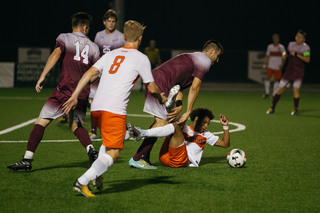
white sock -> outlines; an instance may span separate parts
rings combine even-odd
[[[105,153],[101,154],[102,153],[99,153],[99,157],[97,159],[91,166],[78,180],[80,184],[84,185],[88,185],[90,181],[91,181],[102,175],[104,173],[113,165],[113,160],[111,156]]]
[[[275,81],[273,87],[273,97],[276,93],[279,85],[279,82],[277,81]]]
[[[270,81],[269,80],[265,80],[265,93],[268,94],[270,93]]]
[[[174,125],[173,124],[170,124],[166,125],[162,127],[158,127],[146,130],[144,130],[144,135],[148,137],[165,137],[170,135],[174,133],[175,129]]]
[[[91,144],[86,147],[87,153],[88,153],[91,147],[94,148],[92,144]]]
[[[32,159],[34,154],[33,152],[27,150],[25,153],[24,158],[27,159]]]

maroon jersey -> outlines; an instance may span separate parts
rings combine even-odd
[[[152,72],[155,82],[158,86],[161,92],[164,92],[166,96],[168,96],[170,89],[177,84],[180,85],[181,91],[191,86],[194,77],[196,77],[203,81],[204,76],[209,69],[211,65],[211,61],[208,56],[204,53],[200,52],[196,52],[194,53],[185,53],[177,56],[169,60],[158,67],[152,70]]]
[[[55,48],[59,47],[61,49],[62,53],[61,57],[62,59],[60,74],[60,78],[56,89],[62,93],[66,96],[70,97],[74,91],[79,81],[83,75],[99,58],[100,53],[98,46],[94,43],[87,37],[83,34],[79,32],[74,33],[70,33],[60,34],[56,40]],[[85,101],[88,97],[90,88],[88,84],[82,91],[79,96],[79,99],[84,99]]]
[[[304,76],[305,66],[305,62],[304,62],[296,56],[294,56],[290,55],[290,52],[293,51],[304,56],[310,56],[310,48],[306,43],[300,44],[302,45],[297,45],[296,42],[290,42],[288,46],[289,57],[288,64],[284,73],[283,78],[287,80],[302,80]]]

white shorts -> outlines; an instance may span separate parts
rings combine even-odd
[[[149,93],[148,92],[145,98],[145,102],[143,111],[156,117],[160,118],[164,120],[167,120],[167,115],[168,113],[164,104],[160,104],[158,99],[155,98]]]
[[[282,78],[279,84],[279,88],[283,88],[288,85],[288,84],[290,81],[291,80],[287,80]],[[300,88],[302,83],[302,80],[300,79],[293,81],[293,87],[298,88]]]
[[[54,120],[60,117],[64,114],[61,109],[62,105],[56,102],[53,102],[52,99],[49,99],[44,105],[40,113],[39,117],[42,118],[46,119],[50,119]],[[69,117],[70,121],[71,121],[75,120],[78,124],[79,125],[84,126],[84,122],[86,114],[87,101],[83,100],[78,100],[78,103],[75,109],[70,111],[69,113]]]
[[[168,113],[164,104],[160,104],[158,99],[154,98],[150,93],[147,93],[147,95],[145,99],[145,103],[143,111],[156,117],[160,118],[164,120],[167,120],[167,115]],[[179,121],[182,116],[182,115],[180,112],[172,122],[171,120],[171,124],[173,122]]]

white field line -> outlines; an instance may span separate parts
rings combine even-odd
[[[0,130],[0,135],[2,135],[13,131],[17,129],[19,129],[30,124],[35,122],[37,118],[33,118],[35,119],[32,119],[22,123],[15,126],[13,126],[9,128],[5,129],[1,131]]]
[[[34,119],[32,119],[17,125],[0,131],[0,135],[2,135],[13,131],[28,125],[33,123],[37,120],[36,119],[35,117]],[[246,128],[246,126],[242,124],[233,122],[229,122],[229,126],[230,125],[236,126],[236,128],[229,131],[231,134],[231,132],[244,131]],[[79,141],[75,139],[73,140],[42,140],[42,142],[74,142]],[[154,116],[143,114],[127,114],[128,117],[152,117]],[[2,140],[4,141],[0,141],[0,143],[24,143],[28,141],[26,140],[22,140],[12,141]],[[211,120],[211,122],[217,123],[221,123],[220,122],[219,120]],[[215,134],[223,134],[223,131],[218,131],[220,132],[212,132]],[[96,139],[92,141],[101,141],[101,139]]]

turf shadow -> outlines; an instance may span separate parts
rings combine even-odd
[[[115,193],[129,191],[144,187],[145,186],[149,185],[166,184],[178,184],[182,183],[173,180],[169,180],[174,176],[157,176],[155,177],[143,179],[129,179],[116,181],[108,182],[107,184],[108,186],[109,187],[95,194]]]
[[[200,166],[203,165],[207,164],[220,163],[225,163],[226,161],[226,156],[220,156],[216,157],[202,157],[201,159]]]
[[[46,167],[35,169],[30,170],[29,172],[33,172],[47,170],[55,169],[66,168],[72,168],[77,167],[88,168],[86,169],[90,168],[90,163],[87,161],[82,161],[84,162],[79,162],[67,164],[58,165],[47,167]]]

